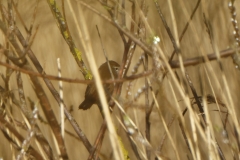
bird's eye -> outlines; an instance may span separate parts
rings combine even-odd
[[[115,70],[118,74],[119,68],[119,67],[114,67]]]

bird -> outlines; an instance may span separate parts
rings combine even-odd
[[[98,95],[97,89],[94,83],[87,85],[87,87],[85,93],[85,98],[83,102],[79,105],[79,109],[86,110],[90,108],[93,104],[97,104],[100,110],[101,110],[101,104],[100,99]],[[113,75],[113,76],[115,80],[118,76],[118,73],[120,66],[117,62],[111,60],[109,61],[104,63],[98,69],[101,80],[103,81],[112,79],[112,75]],[[105,83],[107,84],[103,84],[103,87],[106,95],[107,101],[108,102],[109,102],[113,93],[114,89],[114,83]],[[109,69],[108,62],[111,68],[111,71]],[[112,70],[112,74],[111,75],[111,72]]]

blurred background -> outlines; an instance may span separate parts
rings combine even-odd
[[[177,85],[170,71],[156,70],[156,60],[152,56],[148,56],[148,70],[155,71],[147,76],[151,87],[146,90],[140,90],[146,84],[146,78],[142,76],[131,81],[124,81],[121,89],[121,93],[117,100],[125,111],[125,115],[115,106],[111,115],[118,138],[118,142],[122,143],[121,151],[127,150],[128,159],[189,159],[205,159],[210,157],[214,159],[238,159],[239,149],[238,131],[239,127],[238,119],[239,113],[238,100],[240,74],[231,56],[208,62],[184,67],[184,74],[179,67],[172,70],[179,83]],[[128,41],[128,37],[112,23],[114,18],[122,29],[127,31],[151,50],[156,49],[161,64],[166,66],[158,48],[159,47],[167,60],[169,60],[174,50],[174,46],[158,11],[158,6],[175,40],[180,37],[187,23],[190,23],[185,34],[178,46],[183,62],[188,59],[206,55],[228,49],[233,50],[237,47],[233,33],[234,29],[231,19],[232,13],[228,6],[230,1],[218,0],[206,1],[160,0],[156,1],[132,0],[109,1],[105,0],[87,0],[82,1],[74,0],[65,1],[57,0],[56,4],[59,10],[63,14],[62,4],[64,4],[67,25],[75,45],[81,52],[82,59],[89,70],[92,62],[87,60],[88,53],[84,47],[87,43],[84,37],[80,37],[78,27],[83,31],[83,26],[87,28],[92,51],[98,67],[106,61],[104,54],[104,49],[109,60],[113,60],[122,65],[126,62],[123,58],[126,49],[121,36]],[[1,48],[0,61],[16,66],[9,57],[4,54],[3,48],[16,53],[16,50],[9,39],[12,27],[16,26],[27,41],[32,42],[31,49],[47,75],[58,76],[57,59],[60,57],[62,77],[73,79],[85,79],[58,27],[57,20],[53,15],[48,1],[36,0],[7,1],[1,1],[1,23],[5,23],[7,27],[7,33],[2,30],[0,40]],[[13,97],[20,102],[19,88],[17,84],[16,71],[11,71],[1,64],[0,68],[2,77],[9,77],[9,82],[0,77],[0,85],[3,89],[1,93],[1,116],[26,140],[30,138],[28,147],[32,146],[44,159],[60,159],[58,146],[54,140],[54,135],[41,106],[37,95],[35,86],[30,79],[28,74],[21,74],[27,109],[32,114],[31,101],[38,109],[39,115],[43,120],[37,119],[34,124],[39,128],[33,133],[43,136],[51,149],[51,157],[39,149],[37,142],[43,145],[36,137],[29,138],[29,128],[26,123],[21,106],[14,103]],[[63,102],[89,141],[93,145],[103,123],[103,119],[96,104],[88,110],[79,110],[78,106],[84,99],[86,84],[63,82]],[[64,144],[68,159],[87,159],[90,154],[68,120],[65,119],[65,129]],[[1,131],[0,159],[16,159],[20,154],[23,142],[7,129],[5,121],[1,121]],[[129,67],[126,76],[134,76],[133,69],[137,68],[137,74],[144,73],[144,68],[141,59],[146,52],[133,40],[131,45],[137,47],[132,51],[128,49]],[[100,159],[115,159],[114,150],[109,139],[109,132],[106,131],[101,147],[98,153]],[[37,77],[46,95],[58,123],[60,125],[60,107],[41,77]],[[152,94],[158,92],[156,98],[159,108],[154,105],[149,119],[150,124],[150,140],[146,136],[146,113],[154,99]],[[189,76],[203,107],[204,113],[200,113],[190,87],[186,78],[185,71]],[[137,147],[138,157],[132,146],[129,137],[133,139]],[[59,82],[55,80],[50,80],[57,91],[59,91]],[[26,58],[34,72],[38,72],[29,58],[26,54]],[[131,119],[135,125],[128,128],[126,116]],[[154,44],[153,42],[154,37],[159,37],[161,42]],[[30,152],[26,150],[25,158],[32,159]],[[182,129],[186,133],[190,147],[186,143]],[[122,124],[128,129],[124,129],[118,119],[123,114]],[[173,62],[179,61],[179,56],[174,55]],[[13,25],[8,19],[12,13],[13,19]],[[233,5],[237,8],[240,4],[237,0]],[[238,10],[236,10],[236,23],[239,18]],[[209,95],[205,102],[200,98]],[[134,133],[130,134],[129,128],[134,128]],[[17,42],[22,50],[24,49],[18,39]],[[195,13],[189,22],[190,17],[196,7]],[[187,107],[188,111],[183,115],[181,114]],[[32,26],[31,34],[26,31]],[[207,117],[205,124],[202,114]],[[167,135],[164,124],[168,125]],[[193,109],[193,113],[189,113],[189,107]],[[69,6],[69,2],[73,6],[72,11]],[[109,21],[102,17],[106,16],[111,20]],[[98,35],[97,26],[102,39]],[[163,78],[159,80],[156,74]],[[76,15],[77,22],[73,20]],[[146,57],[142,60],[146,63]],[[181,122],[184,126],[181,130]],[[222,133],[228,133],[227,137]],[[131,53],[133,58],[129,58]]]

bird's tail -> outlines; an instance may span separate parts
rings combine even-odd
[[[93,105],[92,101],[86,100],[86,99],[79,105],[79,109],[87,110],[88,109]]]

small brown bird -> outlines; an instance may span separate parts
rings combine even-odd
[[[89,84],[85,92],[85,100],[79,105],[79,109],[81,109],[85,110],[90,108],[93,104],[97,104],[101,109],[101,105],[97,90],[95,84]],[[102,80],[103,81],[112,79],[111,73],[109,69],[107,61],[99,67],[99,73]],[[110,101],[111,95],[113,94],[114,88],[114,84],[112,83],[105,83],[107,84],[103,84],[103,88],[104,88],[107,100],[108,101]],[[113,61],[109,61],[109,62],[114,79],[118,77],[118,73],[120,66],[117,62]]]

